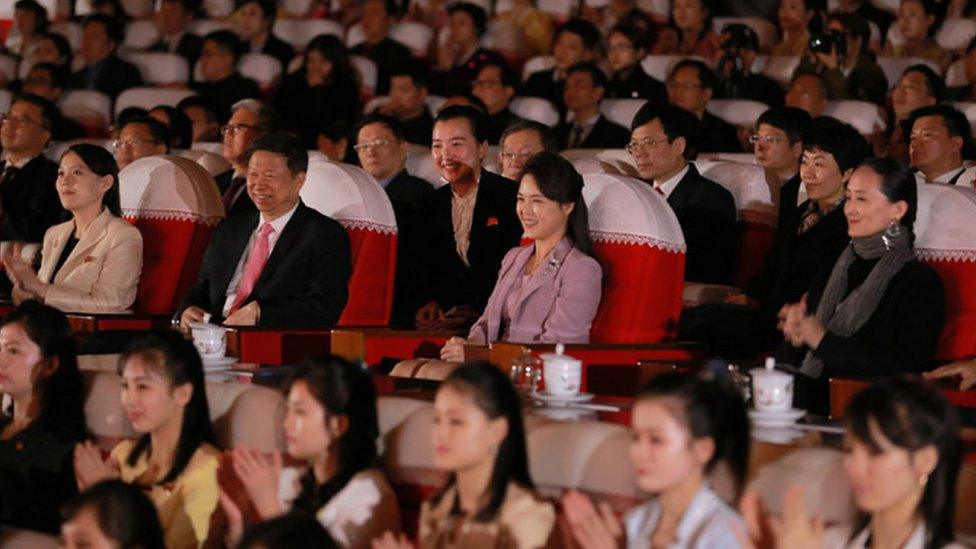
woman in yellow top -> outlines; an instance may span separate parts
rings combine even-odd
[[[14,284],[13,299],[18,304],[28,299],[36,299],[65,312],[116,313],[129,310],[135,300],[141,270],[143,243],[140,231],[121,217],[118,170],[115,159],[102,147],[89,144],[75,144],[61,158],[56,185],[62,206],[73,215],[71,220],[51,227],[44,236],[40,269],[37,273],[17,253],[3,258],[4,267]]]
[[[202,362],[194,346],[175,332],[149,334],[134,342],[121,357],[119,362],[122,381],[121,401],[134,428],[141,435],[136,441],[123,441],[114,448],[108,460],[103,460],[99,449],[89,442],[76,447],[74,465],[78,486],[82,490],[106,478],[117,478],[142,488],[156,506],[168,549],[199,547],[208,539],[211,517],[217,507],[219,494],[217,472],[220,454],[210,420],[205,390]]]
[[[456,368],[439,388],[435,397],[432,437],[435,465],[453,474],[445,488],[436,496],[422,506],[419,527],[419,547],[426,549],[481,547],[533,549],[548,546],[556,519],[554,506],[535,492],[529,475],[526,443],[518,396],[508,377],[497,368],[487,363],[470,363]],[[414,546],[404,537],[396,538],[389,533],[373,542],[373,549],[399,549]]]
[[[510,9],[498,14],[495,20],[502,21],[510,21],[519,27],[525,36],[527,48],[526,54],[530,56],[545,55],[549,52],[552,40],[553,30],[553,22],[549,15],[537,9],[535,0],[512,0]]]

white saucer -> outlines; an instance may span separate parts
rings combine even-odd
[[[534,409],[531,414],[559,421],[572,421],[597,420],[598,417],[595,411],[572,408],[561,406],[549,407],[545,406]]]
[[[796,439],[803,437],[804,433],[802,430],[790,427],[757,427],[751,430],[751,437],[756,440],[776,444],[787,444]]]
[[[531,394],[532,398],[548,404],[563,404],[587,402],[595,397],[595,395],[590,393],[580,393],[573,395],[556,395],[542,391]]]
[[[775,428],[788,427],[792,425],[806,414],[806,411],[801,409],[794,409],[782,411],[759,410],[749,409],[748,415],[754,426],[759,427]]]
[[[204,370],[209,371],[221,369],[225,369],[239,361],[236,357],[228,357],[220,357],[205,359],[203,361]]]

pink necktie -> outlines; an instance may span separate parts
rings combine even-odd
[[[273,227],[268,223],[264,223],[260,229],[258,241],[252,249],[244,266],[243,273],[237,289],[235,301],[229,311],[230,315],[239,308],[251,293],[269,256],[269,237],[274,231]]]

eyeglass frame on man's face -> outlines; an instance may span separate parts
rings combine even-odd
[[[771,135],[751,134],[748,139],[749,143],[754,145],[760,142],[766,145],[775,145],[788,140],[784,137]]]
[[[373,139],[375,140],[354,144],[353,149],[358,153],[362,153],[369,152],[369,150],[378,150],[395,142],[387,139]]]
[[[159,142],[151,139],[132,138],[124,140],[120,139],[113,140],[111,144],[113,150],[126,149],[131,151],[137,146],[144,144],[158,145]]]
[[[0,115],[0,125],[11,123],[16,126],[23,126],[29,124],[34,124],[45,130],[49,129],[42,121],[38,121],[26,116],[13,116],[8,113]]]
[[[628,142],[624,147],[627,152],[633,156],[637,152],[641,152],[657,147],[660,143],[670,142],[667,136],[661,137],[663,138],[653,139],[648,137],[635,141]]]
[[[221,136],[225,136],[229,133],[233,136],[243,129],[249,129],[258,132],[263,131],[263,128],[251,125],[239,123],[229,123],[220,127],[219,131]]]

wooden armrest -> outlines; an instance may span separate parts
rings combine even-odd
[[[490,348],[485,345],[464,345],[464,358],[465,362],[486,361],[490,362],[491,358]]]
[[[844,410],[856,394],[870,385],[869,381],[862,379],[830,377],[829,381],[830,419],[840,420],[844,419]],[[976,409],[976,390],[961,391],[947,383],[935,383],[940,391],[954,407]]]
[[[68,313],[67,317],[72,328],[76,333],[87,333],[111,330],[138,331],[146,331],[156,329],[163,329],[170,326],[171,317],[166,315],[151,314],[107,313]]]
[[[742,292],[739,288],[732,286],[713,284],[692,283],[684,284],[682,299],[683,306],[688,307],[708,303],[720,303],[725,302],[727,296]]]
[[[457,334],[447,331],[397,330],[386,328],[367,327],[361,328],[348,328],[344,327],[331,330],[331,342],[333,354],[355,361],[362,361],[371,366],[377,365],[386,359],[401,360],[416,358],[439,358],[439,352],[448,339]]]

